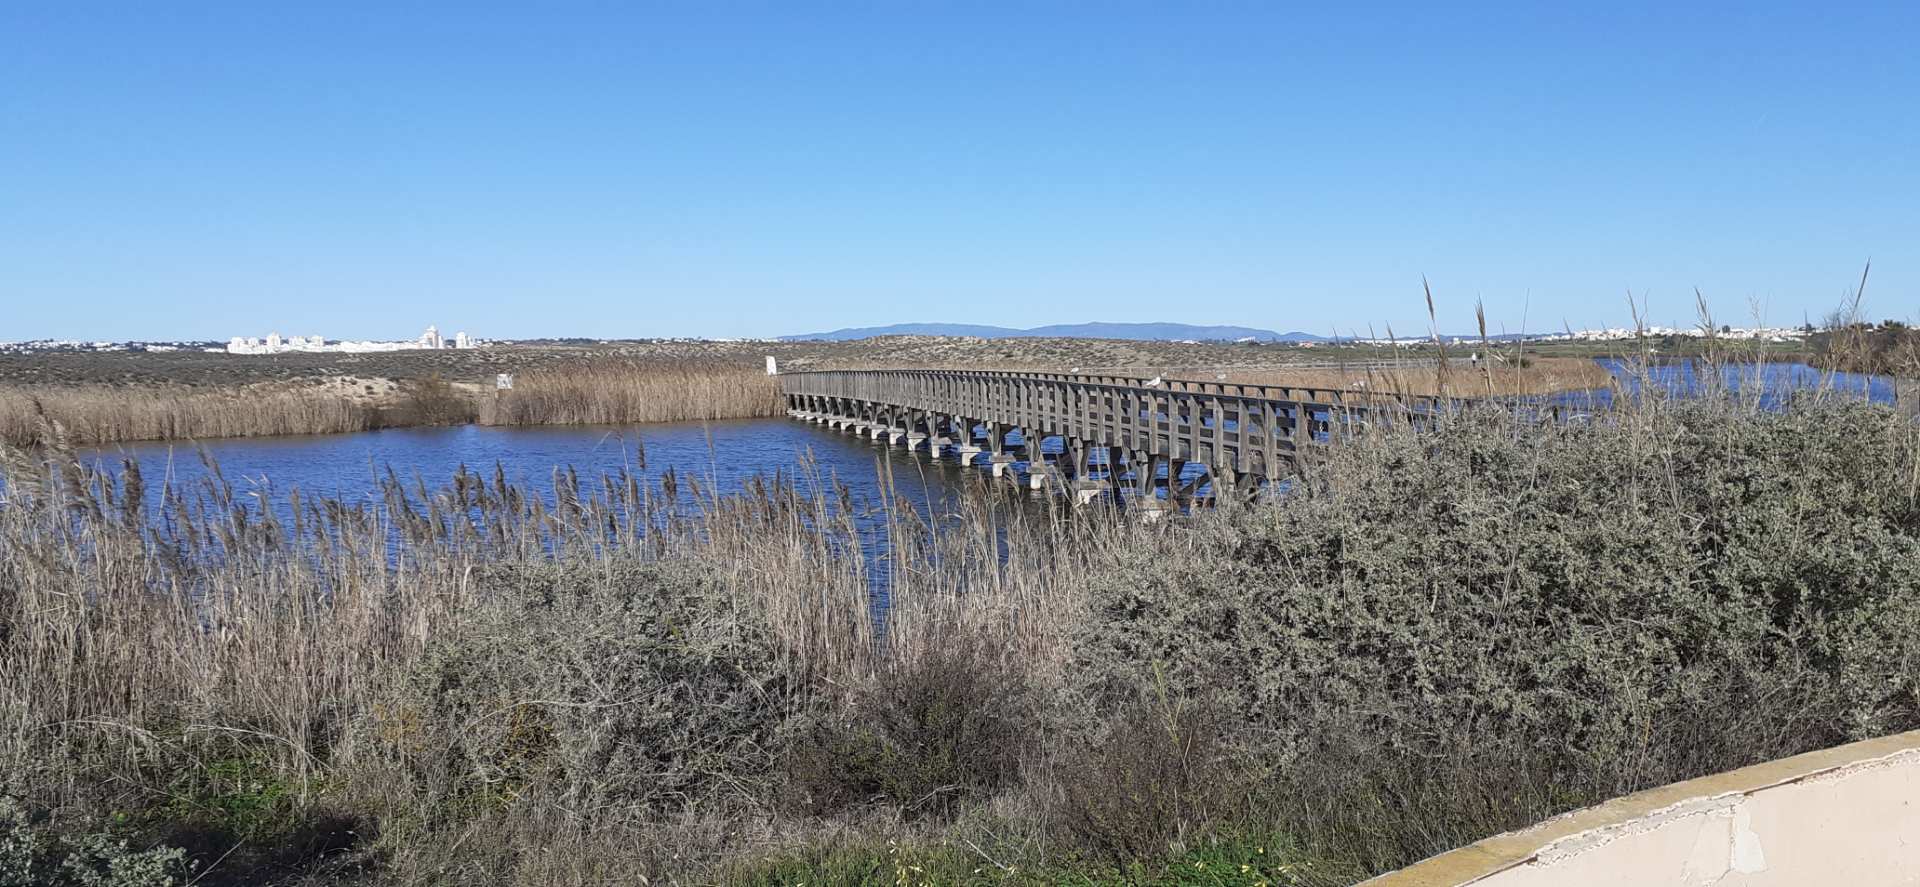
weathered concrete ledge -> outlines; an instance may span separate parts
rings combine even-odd
[[[1587,887],[1591,885],[1723,885],[1745,887],[1920,885],[1920,730],[1791,757],[1644,791],[1472,844],[1365,882],[1365,887]]]

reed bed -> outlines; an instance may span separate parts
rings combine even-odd
[[[0,387],[0,440],[21,448],[36,444],[43,427],[55,428],[67,443],[85,446],[153,440],[200,440],[217,438],[354,432],[380,428],[473,423],[498,425],[621,424],[775,416],[784,410],[776,380],[756,367],[720,362],[675,362],[602,359],[520,373],[513,389],[502,392],[434,377],[369,383],[364,388],[337,378],[204,389],[165,385],[94,385]]]
[[[80,446],[151,440],[180,440],[361,431],[380,426],[382,411],[367,403],[345,395],[305,388],[266,386],[196,390],[147,386],[124,387],[97,385],[0,388],[0,439],[16,446],[29,446],[38,439],[43,422],[55,423],[69,441]]]
[[[950,506],[886,496],[866,504],[806,468],[725,495],[703,477],[645,466],[595,479],[561,469],[539,490],[464,469],[438,488],[389,479],[377,501],[250,502],[213,473],[195,489],[156,489],[133,468],[77,463],[43,427],[35,450],[0,449],[0,799],[0,834],[48,835],[24,864],[44,867],[108,834],[126,857],[178,847],[181,856],[139,860],[218,881],[588,884],[645,877],[656,883],[1176,883],[1173,872],[1207,869],[1274,883],[1340,885],[1469,840],[1637,788],[1920,723],[1920,434],[1890,410],[1813,398],[1773,412],[1721,393],[1691,403],[1653,398],[1569,425],[1481,406],[1450,413],[1424,434],[1387,428],[1340,446],[1281,497],[1145,526],[1120,509],[1061,510],[985,483]]]
[[[1429,359],[1379,363],[1348,369],[1331,367],[1311,368],[1238,369],[1173,371],[1168,376],[1235,383],[1321,389],[1382,391],[1415,396],[1461,397],[1494,397],[1529,396],[1606,388],[1614,382],[1611,373],[1589,358],[1522,357],[1489,350],[1469,355],[1473,360],[1456,360],[1450,372]]]
[[[565,366],[544,367],[516,376],[513,387],[482,403],[481,423],[493,425],[539,425],[618,424],[780,416],[784,408],[777,381],[758,368],[722,362],[671,362],[602,359]]]

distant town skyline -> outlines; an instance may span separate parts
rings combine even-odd
[[[833,328],[939,321],[1028,326],[1089,321],[1177,321],[1349,335],[1429,332],[1421,278],[1432,281],[1441,333],[1469,332],[1478,300],[1496,332],[1627,327],[1631,291],[1656,325],[1691,326],[1696,286],[1724,323],[1798,326],[1839,306],[1871,257],[1867,317],[1920,318],[1920,121],[1898,111],[1920,93],[1916,5],[1665,4],[1318,7],[1110,5],[1098,9],[1001,4],[728,8],[675,3],[570,11],[467,4],[279,6],[216,2],[183,6],[12,4],[0,10],[0,124],[0,339],[226,339],[269,332],[391,341],[444,317],[486,337],[771,337]]]

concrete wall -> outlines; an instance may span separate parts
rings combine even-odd
[[[1920,730],[1802,755],[1637,793],[1459,849],[1366,882],[1369,887],[1555,887],[1693,885],[1761,887],[1920,885]]]

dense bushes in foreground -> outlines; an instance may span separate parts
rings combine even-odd
[[[1285,499],[1148,527],[1100,510],[1053,517],[983,494],[967,519],[924,526],[904,507],[894,528],[890,624],[874,631],[858,534],[825,500],[776,481],[749,498],[675,499],[639,478],[615,478],[596,494],[568,480],[550,501],[468,475],[438,493],[391,488],[383,507],[307,502],[299,518],[251,515],[219,488],[128,505],[125,484],[69,465],[14,488],[0,514],[0,787],[32,813],[14,833],[77,848],[89,835],[197,868],[200,883],[475,883],[1340,884],[1509,827],[1638,788],[1920,724],[1920,447],[1912,423],[1860,404],[1806,404],[1775,414],[1714,402],[1644,405],[1579,426],[1542,427],[1489,411],[1462,415],[1430,435],[1386,434],[1340,447]]]
[[[1177,561],[1162,547],[1127,550],[1091,581],[1091,614],[1074,632],[1073,696],[1095,712],[1130,702],[1161,672],[1183,697],[1233,712],[1244,751],[1264,761],[1289,832],[1370,868],[1399,864],[1474,837],[1640,788],[1920,724],[1920,520],[1913,429],[1861,408],[1808,408],[1768,416],[1692,405],[1592,427],[1516,429],[1502,422],[1464,422],[1433,437],[1392,436],[1365,442],[1330,467],[1315,489],[1280,508],[1234,513],[1195,525]]]

